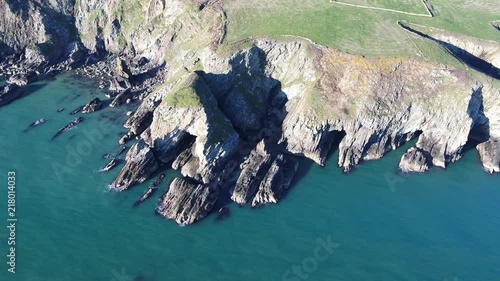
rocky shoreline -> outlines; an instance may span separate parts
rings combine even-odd
[[[404,154],[398,167],[401,172],[425,172],[434,166],[443,168],[460,159],[468,142],[474,140],[485,170],[489,173],[500,172],[500,89],[498,80],[478,70],[455,68],[412,59],[370,58],[347,54],[300,39],[283,41],[267,38],[254,39],[231,46],[224,45],[226,19],[222,4],[216,1],[171,1],[169,8],[161,0],[150,3],[142,25],[127,29],[123,28],[118,19],[113,20],[113,4],[95,0],[84,0],[75,5],[70,1],[53,4],[34,5],[30,0],[22,10],[4,2],[0,4],[0,11],[7,16],[0,23],[0,30],[8,30],[20,25],[24,35],[13,34],[12,40],[0,44],[0,76],[6,77],[8,85],[0,88],[0,107],[22,97],[23,88],[37,80],[53,77],[63,71],[72,71],[98,81],[97,87],[108,90],[109,106],[116,107],[136,101],[138,105],[123,126],[130,131],[118,140],[119,144],[134,142],[125,157],[125,164],[109,187],[115,191],[124,191],[151,178],[154,174],[171,168],[180,171],[183,176],[173,180],[156,208],[157,214],[183,225],[191,224],[207,216],[222,197],[227,194],[236,204],[255,207],[278,203],[289,188],[298,168],[297,157],[304,157],[324,166],[332,148],[339,151],[338,166],[347,174],[363,161],[376,160],[410,140],[417,138],[417,143]],[[454,52],[469,52],[488,63],[488,74],[499,66],[500,50],[493,44],[437,33],[428,34],[452,46]],[[104,102],[96,98],[82,108],[84,114],[101,110]],[[157,19],[181,23],[158,30]],[[18,13],[29,13],[38,15],[23,23],[19,22]],[[48,13],[56,13],[68,18],[63,25]],[[52,46],[51,52],[39,47],[40,40]],[[33,30],[36,25],[46,26],[45,30]],[[53,48],[62,48],[63,52],[54,52]],[[46,38],[58,38],[49,43]],[[196,13],[196,18],[185,12]],[[36,38],[25,34],[38,34]]]

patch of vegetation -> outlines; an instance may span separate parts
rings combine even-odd
[[[132,1],[124,0],[116,5],[113,11],[112,15],[115,19],[119,19],[121,27],[124,32],[128,34],[135,30],[139,28],[144,21],[144,13],[142,5],[140,1]]]
[[[202,105],[201,100],[201,95],[204,95],[203,91],[210,91],[203,82],[203,86],[202,84],[203,81],[199,81],[200,77],[194,73],[189,75],[177,84],[172,90],[165,98],[164,100],[168,105],[173,107],[180,108],[197,107]]]
[[[200,100],[198,95],[196,91],[193,87],[186,87],[168,95],[167,94],[166,100],[169,105],[180,108],[193,107],[200,106]]]

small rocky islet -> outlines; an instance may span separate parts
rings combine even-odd
[[[398,169],[403,172],[424,172],[434,167],[444,168],[461,158],[468,144],[474,142],[486,173],[500,173],[500,91],[498,79],[500,64],[500,48],[497,43],[459,35],[437,29],[422,29],[403,22],[399,24],[408,31],[432,40],[446,48],[468,67],[464,69],[412,58],[369,58],[349,54],[299,38],[280,40],[266,37],[249,39],[243,44],[230,47],[224,45],[227,22],[223,4],[213,1],[173,1],[168,8],[158,0],[149,4],[156,14],[148,14],[136,29],[124,30],[113,16],[113,4],[104,7],[99,21],[91,21],[90,11],[97,0],[79,2],[80,7],[74,11],[69,1],[26,6],[19,10],[6,3],[0,3],[3,30],[23,29],[1,45],[0,76],[6,77],[8,84],[0,88],[0,107],[22,97],[27,85],[37,80],[55,76],[64,71],[72,71],[98,80],[98,88],[108,88],[109,107],[134,107],[124,125],[129,131],[116,141],[122,146],[131,141],[123,166],[110,186],[113,191],[125,191],[171,168],[183,174],[171,181],[156,207],[156,213],[183,225],[191,224],[216,211],[219,199],[228,195],[236,204],[256,207],[278,203],[289,189],[299,167],[300,158],[308,158],[323,167],[331,150],[339,150],[338,166],[347,174],[363,161],[378,159],[412,139],[418,140],[401,158]],[[178,26],[157,31],[154,22],[159,13],[177,20]],[[47,53],[34,46],[35,38],[52,38],[53,49],[65,51]],[[90,113],[102,109],[104,102],[97,98],[72,112]],[[82,20],[61,24],[60,18],[47,16],[47,11],[68,16],[74,12]],[[78,117],[62,128],[54,138],[83,121],[83,117]],[[24,21],[19,13],[40,14]],[[45,29],[34,29],[33,26],[51,26]],[[221,217],[227,212],[219,208]]]

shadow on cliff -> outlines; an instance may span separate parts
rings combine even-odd
[[[242,142],[240,152],[243,156],[237,159],[239,166],[260,141],[264,141],[266,148],[270,153],[273,159],[279,154],[290,154],[286,149],[286,143],[277,144],[283,133],[282,124],[288,113],[285,106],[288,101],[287,95],[282,91],[281,82],[269,76],[266,71],[267,57],[266,53],[256,46],[252,46],[249,50],[240,52],[229,60],[230,70],[227,74],[200,73],[217,99],[218,106],[224,114],[231,122],[236,132],[240,135]],[[235,184],[241,172],[239,167],[221,190],[218,202],[211,213],[217,213],[219,209],[232,203],[230,190]],[[299,167],[289,188],[283,192],[282,198],[308,173],[314,162],[305,157],[291,156],[299,161]]]
[[[488,140],[490,137],[490,122],[488,117],[484,113],[484,107],[483,98],[482,87],[480,87],[472,93],[471,101],[469,103],[467,111],[469,117],[473,119],[473,124],[469,134],[467,142],[463,147],[462,154],[464,154],[471,150],[476,149],[477,145]]]
[[[46,84],[33,84],[29,85],[21,87],[22,91],[22,93],[16,98],[10,101],[9,104],[11,103],[15,103],[15,102],[28,96],[46,86]],[[6,103],[5,105],[7,105]]]
[[[491,25],[495,30],[500,31],[500,21],[495,21],[491,22]]]
[[[340,143],[345,136],[346,136],[346,132],[344,131],[330,131],[328,137],[329,138],[333,139],[332,140],[330,147],[328,150],[327,156],[326,159],[326,163],[337,151],[338,153]]]
[[[277,80],[269,76],[266,72],[267,56],[265,52],[256,46],[252,46],[249,50],[240,52],[229,60],[230,71],[225,74],[200,73],[216,98],[219,108],[231,122],[235,130],[243,140],[257,140],[262,135],[265,119],[269,114],[269,112],[281,106],[276,98],[279,94],[281,89],[281,83]]]
[[[422,37],[430,40],[437,43],[442,46],[453,56],[461,62],[470,67],[492,78],[496,79],[500,79],[500,69],[496,67],[490,63],[454,45],[435,38],[428,35],[422,32],[416,30],[400,22],[397,23],[404,29]]]
[[[29,1],[9,0],[5,0],[5,1],[8,5],[12,13],[13,13],[19,16],[26,22],[29,18]]]

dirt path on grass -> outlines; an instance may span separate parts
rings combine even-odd
[[[412,16],[429,17],[433,18],[433,15],[429,8],[429,7],[425,0],[420,0],[423,4],[427,12],[427,14],[422,14],[406,12],[392,9],[375,7],[360,5],[352,4],[338,1],[334,0],[330,0],[331,3],[334,3],[340,5],[349,6],[353,7],[366,9],[377,10],[392,12],[397,13],[404,14]]]

